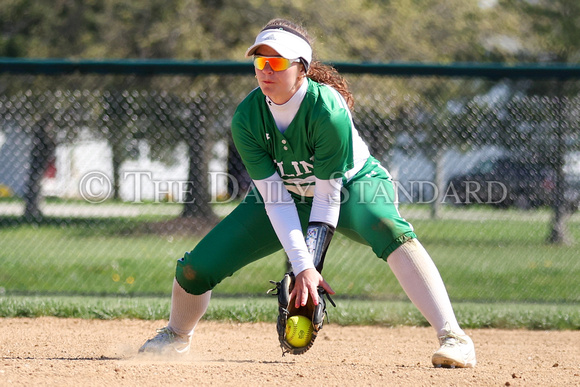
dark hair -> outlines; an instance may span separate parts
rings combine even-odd
[[[308,69],[306,76],[314,81],[331,86],[339,92],[347,102],[349,108],[352,110],[354,106],[355,101],[353,96],[349,89],[347,82],[338,72],[334,67],[324,64],[319,61],[313,59]],[[312,47],[313,43],[313,40],[302,26],[285,19],[278,18],[270,21],[264,26],[263,30],[275,27],[282,27],[287,30],[289,29],[294,31],[299,36],[303,37]]]

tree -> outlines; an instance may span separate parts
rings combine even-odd
[[[530,32],[531,38],[526,41],[525,49],[529,60],[536,62],[575,63],[580,62],[580,3],[573,0],[540,0],[536,1],[514,0],[505,0],[500,4],[507,9],[518,9],[524,16],[523,28]],[[574,133],[578,131],[578,122],[570,119],[570,110],[568,102],[578,94],[578,90],[575,86],[562,82],[553,81],[539,84],[530,93],[549,96],[550,100],[554,103],[551,130],[547,135],[546,139],[554,139],[549,148],[552,162],[557,171],[556,182],[556,199],[553,206],[554,214],[550,234],[547,239],[551,243],[561,244],[570,242],[570,236],[566,230],[566,212],[563,199],[566,184],[563,171],[565,155],[569,150],[580,149],[580,141],[572,139]]]
[[[32,223],[38,223],[42,221],[43,217],[42,213],[39,207],[39,197],[41,189],[41,180],[50,162],[54,157],[55,146],[54,131],[55,123],[47,113],[43,117],[33,124],[31,132],[32,147],[29,158],[30,162],[30,171],[24,194],[25,207],[24,216],[25,221]]]

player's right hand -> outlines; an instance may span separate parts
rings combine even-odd
[[[295,284],[290,296],[290,300],[294,299],[295,307],[298,308],[306,305],[309,295],[313,299],[314,305],[318,305],[318,293],[317,289],[319,285],[327,292],[332,295],[335,293],[319,272],[316,269],[312,268],[311,269],[307,269],[299,273],[295,278]]]

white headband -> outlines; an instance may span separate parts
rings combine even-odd
[[[260,32],[256,38],[254,43],[246,52],[245,57],[251,57],[255,52],[258,46],[265,45],[270,47],[278,52],[283,57],[287,59],[295,59],[302,58],[306,63],[307,68],[312,60],[312,48],[306,40],[294,33],[285,30],[275,28],[277,29],[267,29]]]

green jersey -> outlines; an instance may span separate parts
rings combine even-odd
[[[253,90],[238,107],[232,120],[232,134],[237,149],[251,178],[257,180],[268,178],[276,172],[281,176],[287,189],[299,195],[312,196],[315,178],[326,180],[342,178],[346,181],[354,176],[363,166],[370,155],[367,147],[360,137],[354,126],[350,112],[343,98],[335,89],[308,79],[307,91],[294,118],[283,134],[279,131],[267,104],[266,98],[259,87]]]
[[[259,88],[253,90],[239,106],[232,120],[232,133],[237,148],[250,175],[256,182],[256,187],[249,192],[235,209],[212,230],[193,250],[177,262],[176,276],[178,283],[191,294],[203,294],[242,267],[284,248],[295,274],[315,266],[304,239],[308,224],[313,219],[335,226],[337,231],[353,239],[371,246],[376,255],[386,260],[389,255],[408,240],[416,237],[412,227],[399,213],[396,204],[395,188],[390,175],[370,153],[354,127],[347,104],[337,91],[330,87],[308,80],[286,105],[269,107],[266,97]],[[340,176],[345,184],[340,189],[339,213],[333,214],[337,202],[325,199],[332,195],[329,182]],[[292,197],[286,190],[266,192],[271,181],[279,188],[280,178],[289,191],[299,195],[314,196],[314,185],[318,183],[316,195],[310,200]]]

